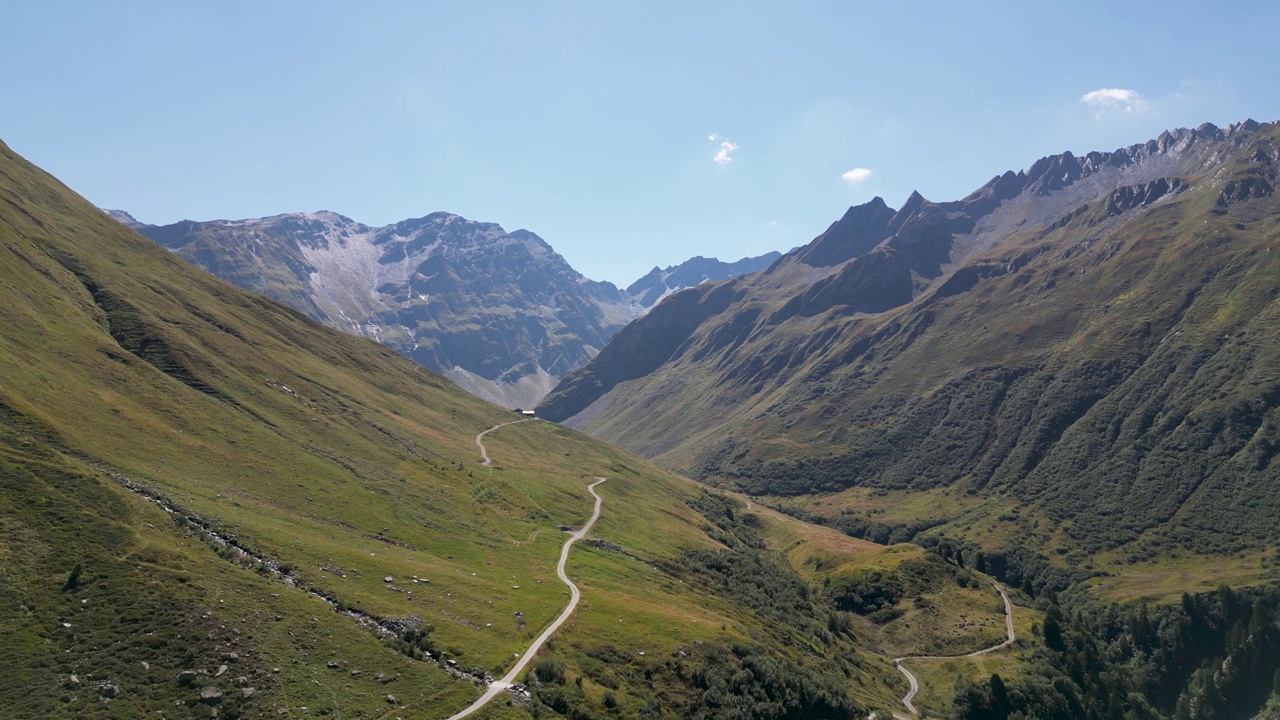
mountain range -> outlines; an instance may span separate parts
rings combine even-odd
[[[1077,578],[1121,573],[1109,563],[1138,564],[1179,551],[1214,556],[1244,553],[1217,569],[1254,578],[1270,576],[1264,555],[1280,536],[1280,339],[1277,170],[1280,165],[1280,127],[1248,121],[1222,128],[1207,124],[1110,152],[1046,156],[1023,171],[1002,173],[960,201],[932,202],[916,193],[895,211],[878,198],[853,208],[809,244],[785,256],[763,273],[679,292],[617,334],[592,362],[568,375],[538,411],[714,485],[733,487],[878,540],[948,536],[996,550],[1018,547],[1056,548],[1045,563],[1071,568]],[[1096,581],[1119,592],[1159,597],[1161,590],[1118,578]]]
[[[108,214],[183,258],[236,285],[265,294],[331,326],[378,341],[443,374],[476,395],[508,407],[532,407],[567,373],[590,360],[613,334],[675,290],[763,269],[778,253],[729,264],[700,257],[662,271],[658,268],[623,292],[610,283],[592,281],[579,274],[539,236],[523,229],[508,233],[502,227],[441,212],[381,227],[371,227],[332,212],[294,213],[249,220],[184,221],[164,226],[142,224],[125,211],[107,210]]]

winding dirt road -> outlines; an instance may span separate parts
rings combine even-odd
[[[906,676],[909,683],[909,690],[902,700],[903,704],[912,715],[919,716],[919,712],[912,702],[919,691],[919,685],[918,680],[902,663],[907,660],[920,660],[961,658],[976,657],[990,653],[1008,646],[1016,640],[1013,618],[1013,606],[1004,588],[992,578],[987,578],[997,590],[1001,597],[1004,604],[1007,636],[1003,642],[987,648],[961,655],[927,656],[905,656],[894,659],[895,667]],[[894,711],[895,720],[912,720],[909,716]]]
[[[506,675],[490,684],[482,696],[465,709],[449,717],[448,720],[459,720],[468,716],[480,709],[514,684],[516,679],[534,658],[541,647],[570,616],[579,604],[581,594],[579,588],[566,576],[565,567],[571,546],[586,535],[598,519],[602,508],[602,499],[594,489],[607,479],[598,477],[595,482],[586,487],[594,499],[594,507],[592,515],[582,528],[571,534],[562,547],[556,571],[559,578],[570,590],[570,601],[561,613],[533,642]],[[501,427],[526,421],[521,420],[498,425],[477,435],[476,442],[487,467],[490,462],[482,441],[483,436]]]
[[[505,423],[501,423],[479,433],[475,438],[475,443],[478,447],[483,461],[481,466],[490,467],[492,462],[482,441],[484,436],[500,428],[529,421],[531,419],[527,418],[520,420],[512,421]]]

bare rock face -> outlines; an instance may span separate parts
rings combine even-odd
[[[1188,188],[1186,182],[1180,178],[1161,178],[1144,184],[1122,187],[1113,192],[1107,203],[1107,215],[1116,215],[1134,208],[1141,207],[1153,203],[1169,194],[1179,193]]]
[[[1225,184],[1217,200],[1217,206],[1223,209],[1236,204],[1270,196],[1275,192],[1272,184],[1264,177],[1246,177],[1238,180],[1231,180]]]

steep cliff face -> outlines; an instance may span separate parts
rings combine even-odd
[[[614,342],[647,337],[663,358],[657,365],[608,346],[592,363],[569,375],[541,406],[546,414],[708,480],[767,495],[803,495],[861,488],[930,490],[958,485],[989,499],[1007,495],[1042,512],[1078,546],[1098,550],[1152,538],[1194,538],[1227,547],[1250,538],[1280,538],[1280,475],[1271,460],[1280,444],[1280,341],[1277,337],[1280,213],[1273,194],[1280,157],[1280,127],[1247,122],[1222,129],[1209,125],[1165,133],[1149,142],[1112,152],[1046,157],[1025,171],[1004,173],[961,201],[933,203],[915,194],[894,214],[879,199],[853,210],[811,244],[784,257],[763,274],[696,290],[697,308],[673,325],[656,312],[627,328]],[[718,293],[732,296],[723,306],[705,302]]]

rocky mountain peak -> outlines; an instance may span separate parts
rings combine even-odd
[[[1232,136],[1239,132],[1252,133],[1260,129],[1263,125],[1252,119],[1246,118],[1244,120],[1228,125],[1224,132],[1227,137]]]
[[[795,260],[814,267],[826,267],[840,264],[870,251],[888,236],[889,224],[896,214],[881,197],[877,196],[870,201],[861,205],[850,207],[843,216],[797,254]]]
[[[886,226],[886,236],[891,235],[899,231],[904,224],[915,215],[919,214],[924,207],[932,204],[917,190],[913,190],[911,194],[901,207],[896,211]]]
[[[229,227],[258,227],[275,235],[286,237],[300,246],[316,249],[328,248],[331,241],[341,243],[346,239],[357,233],[367,232],[368,228],[347,217],[331,211],[319,211],[306,213],[289,213],[265,218],[260,221],[214,221]]]
[[[961,201],[967,206],[967,212],[975,219],[990,212],[1003,201],[1010,200],[1028,190],[1035,196],[1045,197],[1070,187],[1083,180],[1105,172],[1127,171],[1142,176],[1133,178],[1137,184],[1172,175],[1172,169],[1183,155],[1202,142],[1240,141],[1263,126],[1255,121],[1247,119],[1221,129],[1211,123],[1204,123],[1194,129],[1181,128],[1165,131],[1152,140],[1111,151],[1094,151],[1078,156],[1069,151],[1041,158],[1024,171],[1009,171],[997,176]],[[1135,166],[1150,166],[1148,170],[1134,172]]]

